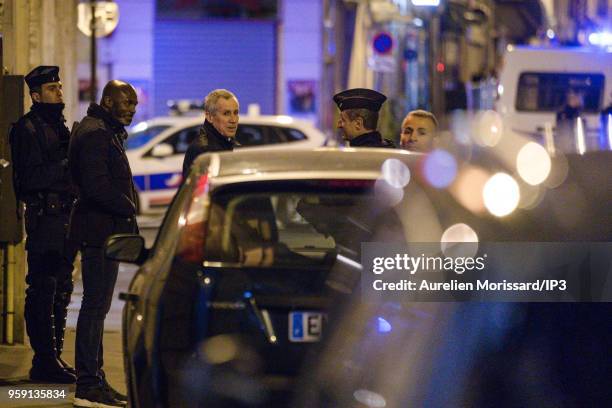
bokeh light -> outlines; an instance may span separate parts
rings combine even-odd
[[[516,162],[517,170],[521,178],[530,185],[537,185],[543,183],[547,178],[551,171],[551,159],[544,147],[534,142],[529,142],[521,148],[517,156]]]
[[[497,112],[490,110],[479,113],[475,118],[472,135],[475,142],[481,146],[493,147],[497,145],[501,139],[503,131],[503,122],[500,115]]]
[[[406,186],[409,182],[411,177],[410,171],[406,165],[401,161],[397,159],[386,159],[382,166],[382,176],[387,183],[392,186],[396,188],[402,188]]]
[[[467,165],[461,168],[455,181],[450,188],[451,193],[459,203],[469,210],[474,213],[481,213],[485,211],[485,207],[482,192],[486,183],[491,175],[483,169],[475,166]]]
[[[441,238],[441,249],[445,256],[450,256],[455,257],[459,256],[466,257],[472,257],[476,255],[478,250],[478,243],[479,239],[477,233],[468,225],[464,223],[459,223],[451,226],[444,231]]]
[[[539,185],[535,186],[524,183],[520,185],[520,199],[518,207],[524,209],[532,209],[538,206],[544,197],[545,190]]]
[[[563,184],[566,180],[569,172],[569,168],[567,158],[562,154],[559,153],[554,156],[551,166],[551,171],[549,177],[545,180],[544,185],[550,188],[555,188]]]
[[[511,213],[517,208],[520,198],[520,191],[517,182],[509,175],[505,173],[497,173],[490,178],[486,183],[483,190],[484,203],[488,211],[495,216],[502,217]]]
[[[450,185],[455,180],[457,173],[457,163],[454,157],[450,153],[445,150],[438,149],[431,152],[425,159],[423,166],[424,177],[433,187],[440,188],[444,188]]]
[[[369,408],[382,408],[386,407],[386,401],[383,396],[379,394],[372,391],[363,389],[358,389],[353,394],[355,400]]]
[[[380,205],[391,207],[395,206],[401,202],[404,196],[404,189],[395,187],[389,184],[386,179],[379,178],[375,182],[374,188],[376,196]]]
[[[201,349],[201,354],[207,363],[212,364],[222,364],[235,359],[239,351],[239,347],[235,339],[228,335],[219,335],[211,338],[202,344]]]

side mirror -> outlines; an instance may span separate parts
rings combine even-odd
[[[168,157],[174,153],[174,151],[173,147],[169,144],[165,143],[161,143],[153,147],[151,154],[153,157],[160,158]]]
[[[122,262],[138,264],[139,265],[143,263],[147,256],[149,251],[145,247],[145,242],[143,236],[132,234],[117,234],[109,237],[105,242],[104,251],[105,257],[110,260]]]

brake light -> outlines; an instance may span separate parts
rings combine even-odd
[[[204,174],[198,178],[197,182],[190,200],[186,204],[185,209],[179,218],[179,224],[182,228],[180,229],[177,250],[177,256],[183,260],[188,262],[199,263],[203,262],[204,254],[205,236],[207,216],[209,204],[208,191],[208,175]]]

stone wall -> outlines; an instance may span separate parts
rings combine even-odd
[[[65,114],[69,127],[76,118],[78,109],[77,94],[76,59],[77,7],[78,0],[0,0],[0,32],[3,37],[4,65],[10,74],[24,75],[38,65],[60,65],[60,75],[63,84],[66,107]],[[30,107],[31,101],[27,97],[24,102],[26,111]]]

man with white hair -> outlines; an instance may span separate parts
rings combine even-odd
[[[198,136],[191,143],[185,155],[183,166],[183,180],[187,177],[193,161],[201,154],[214,151],[232,151],[237,144],[235,140],[239,119],[239,104],[236,96],[230,91],[223,89],[216,89],[209,93],[205,98],[204,105],[205,121],[201,128]]]

